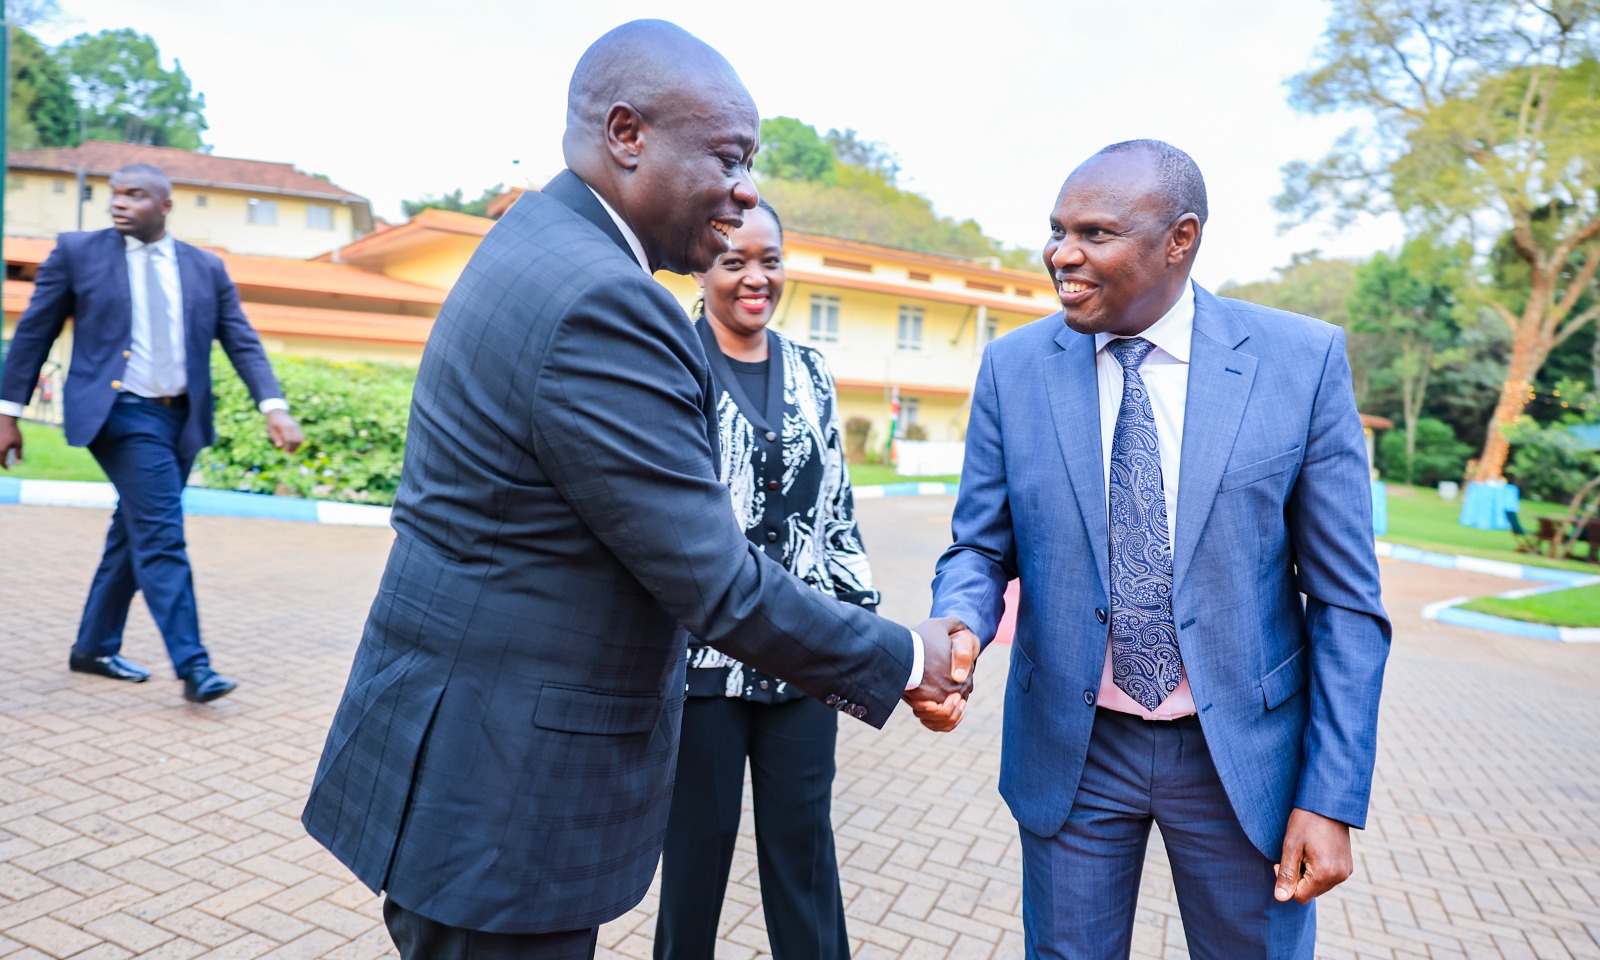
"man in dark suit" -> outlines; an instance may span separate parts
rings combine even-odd
[[[70,670],[135,682],[149,679],[149,671],[120,655],[124,625],[134,593],[141,590],[190,701],[207,703],[235,689],[235,681],[213,671],[201,639],[191,571],[186,553],[181,494],[197,452],[214,440],[210,364],[211,342],[220,342],[266,418],[266,428],[274,446],[292,453],[304,439],[289,411],[258,338],[240,308],[237,292],[219,258],[173,238],[164,228],[171,206],[169,179],[156,167],[138,163],[112,173],[111,230],[62,234],[38,272],[34,294],[19,322],[0,379],[0,465],[22,459],[23,438],[17,423],[52,346],[70,317],[74,322],[72,357],[65,389],[65,434],[69,445],[87,446],[118,492],[119,500],[69,661]]]
[[[1390,637],[1373,546],[1369,473],[1341,330],[1320,321],[1213,296],[1189,281],[1208,210],[1204,183],[1192,158],[1164,142],[1133,141],[1109,146],[1074,170],[1060,190],[1044,255],[1064,309],[997,340],[986,349],[975,388],[952,545],[937,565],[933,611],[960,618],[987,642],[995,633],[1008,580],[1020,577],[1022,592],[1006,694],[1000,789],[1022,829],[1025,940],[1029,958],[1125,958],[1129,954],[1140,873],[1152,821],[1162,828],[1190,952],[1195,958],[1312,958],[1315,897],[1347,878],[1352,867],[1349,828],[1364,825],[1372,780],[1379,694]]]
[[[810,589],[746,540],[717,476],[708,360],[692,324],[651,272],[707,270],[758,197],[750,173],[759,115],[733,70],[717,52],[670,24],[643,20],[611,31],[586,52],[572,78],[563,153],[570,169],[516,203],[485,238],[444,305],[425,351],[415,391],[402,482],[393,513],[397,536],[303,814],[306,828],[372,889],[386,891],[385,921],[405,958],[592,957],[598,925],[622,914],[644,897],[663,847],[684,692],[687,630],[857,718],[880,726],[903,695],[927,724],[946,729],[958,721],[975,638],[954,622],[926,623],[915,633]]]

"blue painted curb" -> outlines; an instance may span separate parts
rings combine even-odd
[[[1597,575],[1537,566],[1523,565],[1472,557],[1436,553],[1422,550],[1418,548],[1379,541],[1377,545],[1377,555],[1407,562],[1420,563],[1445,569],[1459,569],[1516,579],[1573,586],[1583,585],[1595,581]]]
[[[1495,595],[1500,597],[1517,598],[1600,583],[1600,575],[1516,564],[1479,558],[1435,553],[1379,541],[1376,545],[1378,555],[1407,562],[1416,562],[1443,569],[1458,569],[1515,579],[1546,583],[1552,585],[1538,588],[1520,588]],[[1600,642],[1600,629],[1564,627],[1520,621],[1463,609],[1459,606],[1474,598],[1457,597],[1425,605],[1421,612],[1424,619],[1502,634],[1555,642]]]
[[[855,499],[872,499],[888,497],[937,495],[956,495],[960,486],[956,483],[930,482],[899,482],[888,484],[857,486],[853,488]]]
[[[390,509],[381,506],[314,500],[194,487],[186,487],[182,496],[184,514],[271,519],[287,521],[347,525],[388,526]],[[115,507],[117,496],[110,483],[31,480],[0,478],[0,504],[78,507],[109,509]]]

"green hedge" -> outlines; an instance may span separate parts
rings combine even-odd
[[[263,418],[220,348],[213,353],[217,442],[199,455],[195,470],[205,487],[362,503],[391,504],[398,489],[411,396],[417,371],[410,365],[364,362],[337,362],[312,358],[272,356],[272,365],[307,440],[294,455],[285,455],[268,442]]]

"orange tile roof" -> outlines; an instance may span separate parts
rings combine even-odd
[[[538,188],[528,187],[514,187],[509,190],[493,198],[487,205],[486,212],[490,218],[498,220],[524,193],[529,191],[538,192]]]
[[[242,306],[253,327],[261,334],[325,339],[391,343],[420,347],[425,344],[435,322],[433,318],[404,316],[365,312],[244,302]]]
[[[437,306],[443,303],[448,291],[413,283],[345,264],[224,253],[218,253],[236,285],[246,290],[257,289],[339,295]],[[56,243],[51,239],[6,236],[4,240],[4,261],[9,264],[36,265],[43,262]],[[27,283],[30,296],[33,284]],[[8,299],[6,309],[11,309]]]
[[[963,274],[993,277],[997,275],[1013,282],[1029,284],[1034,287],[1049,286],[1052,281],[1044,274],[1042,263],[1038,272],[1033,272],[1004,267],[992,267],[969,258],[916,251],[796,230],[785,230],[786,245],[796,242],[816,247],[900,262],[916,262]]]
[[[126,164],[147,163],[160,168],[174,183],[277,193],[353,202],[370,206],[366,198],[297,169],[289,163],[222,157],[173,148],[103,141],[86,141],[77,147],[49,148],[11,152],[7,162],[11,169],[28,169],[75,173],[81,164],[86,174],[105,177]]]
[[[450,234],[477,237],[485,236],[495,224],[494,220],[463,213],[430,208],[421,211],[405,223],[380,231],[368,234],[339,249],[341,260],[356,263],[373,259],[423,243],[434,236]],[[331,259],[331,254],[325,254],[315,259],[324,260]]]

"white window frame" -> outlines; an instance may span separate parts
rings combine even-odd
[[[923,348],[923,336],[925,312],[923,307],[910,305],[900,305],[897,322],[897,350],[904,352],[920,352]]]
[[[809,337],[812,342],[825,343],[837,343],[839,338],[840,298],[836,295],[813,293],[810,299]]]
[[[247,222],[254,225],[271,226],[276,226],[278,221],[278,202],[273,200],[265,200],[254,197],[250,197],[247,202]]]
[[[331,231],[335,229],[335,215],[333,206],[319,204],[307,204],[306,209],[306,227],[310,229]],[[313,215],[319,213],[325,216],[325,223],[319,223],[313,222]]]

